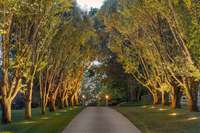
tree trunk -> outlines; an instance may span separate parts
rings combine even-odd
[[[177,108],[177,98],[176,94],[171,94],[171,109],[173,109]]]
[[[189,109],[191,112],[194,111],[198,111],[197,101],[191,100],[193,99],[188,99],[188,105]]]
[[[75,102],[75,106],[77,106],[79,103],[78,94],[76,93],[74,98]]]
[[[153,99],[153,105],[155,105],[159,103],[159,101],[157,93],[153,93],[152,95]]]
[[[161,92],[162,96],[162,106],[164,109],[165,105],[165,92],[163,91]]]
[[[65,108],[65,100],[62,96],[62,98],[60,98],[60,108],[63,109]]]
[[[11,101],[6,99],[2,99],[2,122],[3,124],[7,124],[11,122]]]
[[[54,95],[50,96],[49,105],[49,111],[51,112],[55,112],[56,111],[55,100],[54,96],[52,96]]]
[[[186,93],[188,100],[188,107],[191,112],[194,111],[198,111],[197,100],[197,89],[196,88],[192,89],[191,87],[191,90],[186,89],[187,92]]]
[[[26,100],[25,107],[25,119],[31,119],[32,117],[32,110],[31,103],[32,103],[29,99],[27,102]]]
[[[64,106],[67,107],[69,107],[69,104],[68,97],[66,97],[64,102]]]
[[[25,95],[26,95],[26,99],[25,103],[26,101],[25,106],[25,119],[31,119],[32,117],[32,106],[31,108],[32,102],[32,98],[33,84],[33,80],[31,80],[28,84],[28,89]]]
[[[71,102],[70,100],[72,108],[74,107],[74,94],[71,98]]]
[[[41,114],[44,115],[45,115],[46,111],[46,107],[44,103],[45,102],[41,102]]]
[[[56,111],[55,100],[50,100],[49,103],[49,111],[51,112],[55,112]]]
[[[41,114],[44,115],[45,115],[46,111],[46,105],[44,97],[42,95],[41,102]]]
[[[2,100],[1,98],[2,106],[2,123],[6,124],[11,122],[11,104],[12,102],[11,95],[9,95],[11,90],[9,88],[9,62],[10,40],[10,33],[13,21],[13,14],[9,14],[11,15],[5,16],[4,22],[6,22],[5,29],[7,34],[1,35],[2,39],[2,51],[1,49],[2,57],[2,76],[1,83],[0,83],[2,86],[0,87],[1,91]]]
[[[193,95],[192,97],[188,99],[188,106],[190,111],[198,111],[197,100]],[[194,95],[196,95],[195,93]]]
[[[177,88],[175,92],[175,97],[176,95],[175,99],[176,97],[176,108],[181,108],[181,101],[182,93],[180,88]]]

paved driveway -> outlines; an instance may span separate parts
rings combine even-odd
[[[89,107],[85,109],[78,115],[72,121],[64,130],[63,133],[141,133],[129,120],[122,115],[116,111],[110,108],[106,107]]]

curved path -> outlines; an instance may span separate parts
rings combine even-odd
[[[80,114],[76,116],[68,126],[64,129],[63,133],[141,133],[129,120],[122,115],[116,111],[110,108],[106,107],[89,107],[85,109],[80,113]]]

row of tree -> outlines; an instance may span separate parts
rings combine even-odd
[[[108,36],[108,46],[112,52],[116,54],[120,63],[122,64],[126,72],[130,74],[152,94],[153,104],[159,103],[159,97],[161,94],[161,100],[163,107],[165,104],[165,97],[166,95],[170,96],[171,106],[173,109],[179,106],[180,102],[180,92],[187,96],[188,102],[189,110],[194,111],[198,111],[197,102],[198,87],[200,83],[200,2],[197,0],[107,0],[98,14],[101,19],[105,24]]]
[[[92,27],[91,21],[87,14],[84,14],[76,5],[76,3],[70,0],[12,0],[4,0],[0,2],[0,43],[1,45],[0,50],[1,64],[0,88],[1,90],[0,97],[2,112],[2,123],[11,123],[11,109],[12,103],[18,93],[24,92],[25,102],[25,118],[28,119],[32,118],[31,112],[32,96],[34,85],[39,84],[41,112],[44,114],[48,105],[50,111],[55,111],[56,107],[56,102],[57,100],[61,108],[65,107],[70,101],[71,105],[77,104],[80,91],[84,68],[88,66],[93,54],[96,40],[95,31]]]

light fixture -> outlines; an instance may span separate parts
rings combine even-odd
[[[87,97],[84,95],[82,95],[82,98],[85,99]]]
[[[168,115],[172,116],[176,116],[178,114],[176,113],[172,113]]]

